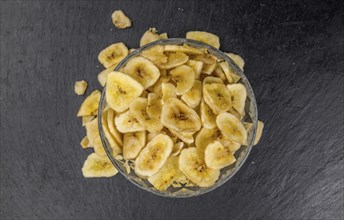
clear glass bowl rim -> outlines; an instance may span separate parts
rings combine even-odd
[[[234,176],[243,165],[248,157],[252,148],[254,141],[256,133],[258,119],[258,115],[257,106],[253,90],[246,76],[243,71],[239,68],[233,60],[223,52],[216,48],[212,46],[199,41],[192,40],[183,38],[169,38],[152,42],[141,47],[126,56],[116,67],[113,71],[118,71],[124,65],[132,58],[138,55],[143,51],[157,45],[166,45],[171,44],[176,45],[187,44],[191,46],[195,46],[199,48],[207,48],[211,54],[216,54],[217,57],[226,61],[236,72],[241,78],[247,90],[247,93],[250,97],[253,104],[252,118],[253,122],[252,129],[251,127],[253,133],[249,139],[247,147],[247,151],[244,157],[241,161],[235,168],[231,174],[226,178],[221,181],[219,180],[212,186],[201,191],[194,191],[187,195],[175,195],[171,194],[163,193],[163,191],[154,190],[151,188],[144,187],[140,185],[130,178],[128,176],[125,172],[123,172],[116,159],[112,155],[109,149],[104,132],[102,126],[102,114],[103,106],[105,99],[106,85],[104,86],[99,103],[98,114],[98,122],[99,132],[101,139],[102,144],[106,153],[108,157],[112,163],[121,174],[128,180],[139,188],[149,192],[163,197],[178,198],[185,198],[198,196],[212,191],[220,187]]]

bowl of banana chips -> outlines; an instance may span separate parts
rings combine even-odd
[[[119,63],[113,71],[107,72],[106,84],[100,98],[98,113],[98,124],[101,140],[106,153],[113,165],[130,181],[139,187],[155,194],[168,197],[188,197],[200,195],[210,191],[220,186],[230,179],[242,166],[249,154],[254,143],[258,121],[257,109],[254,94],[249,82],[243,72],[244,61],[238,55],[222,53],[219,49],[219,41],[218,37],[209,33],[205,35],[195,32],[189,32],[187,38],[173,38],[157,40],[131,52]],[[112,55],[106,52],[102,55],[110,59]]]

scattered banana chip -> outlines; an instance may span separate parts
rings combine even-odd
[[[129,54],[135,51],[137,49],[134,48],[130,48],[132,49],[129,49],[128,53],[129,51]]]
[[[219,37],[211,33],[199,31],[191,31],[186,33],[186,38],[189,39],[200,41],[204,43],[208,44],[218,49],[219,49],[220,45],[220,42]]]
[[[168,39],[168,34],[166,33],[161,33],[160,35],[159,33],[159,38],[162,39]]]
[[[87,178],[98,177],[110,177],[115,176],[118,172],[118,171],[113,165],[106,155],[103,157],[98,155],[95,153],[91,153],[87,158],[83,165],[82,170],[83,176]]]
[[[109,130],[111,134],[115,139],[116,142],[121,146],[123,145],[122,136],[122,135],[117,129],[115,125],[115,112],[111,109],[109,109],[107,113],[107,124],[109,128]]]
[[[105,136],[109,143],[111,148],[112,148],[113,154],[114,155],[121,153],[122,151],[120,144],[116,141],[114,137],[110,132],[109,126],[108,123],[108,111],[104,111],[102,115],[102,123],[103,131],[105,135]]]
[[[93,116],[83,116],[82,119],[82,126],[85,126],[88,122],[92,121],[95,117],[96,116],[91,115]]]
[[[148,28],[150,29],[146,31],[143,35],[140,40],[140,47],[141,47],[147,44],[155,41],[160,40],[160,38],[158,34],[157,35],[157,31],[156,28]]]
[[[241,70],[243,70],[245,63],[242,57],[239,55],[232,53],[224,53],[233,60],[238,66]]]
[[[264,127],[264,123],[262,121],[258,121],[256,134],[254,142],[254,145],[257,145],[262,135]]]
[[[78,95],[83,95],[85,92],[87,88],[87,82],[84,80],[80,81],[75,82],[74,89],[75,93]]]
[[[79,109],[77,115],[77,117],[89,116],[96,115],[95,111],[96,112],[98,111],[98,107],[101,94],[99,90],[95,90],[84,100]]]
[[[104,87],[107,81],[107,77],[109,74],[110,73],[115,69],[116,65],[112,65],[114,66],[111,66],[108,68],[102,71],[98,74],[98,81],[102,87]]]
[[[96,118],[94,119],[85,125],[87,137],[89,141],[89,146],[94,148],[95,153],[99,155],[100,156],[106,156],[106,153],[103,147],[99,133],[98,124],[98,119]]]
[[[122,43],[116,43],[109,46],[102,50],[98,56],[98,59],[101,64],[106,68],[108,68],[114,65],[116,65],[128,55],[128,48]]]
[[[117,10],[113,12],[112,17],[112,21],[115,26],[119,29],[123,29],[129,27],[131,27],[131,20],[126,16],[122,10]]]
[[[113,71],[118,63],[136,49],[129,49],[122,43],[116,43],[107,47],[99,54],[98,59],[106,69],[98,74],[98,80],[101,86],[106,86],[105,100],[107,104],[102,109],[101,123],[103,132],[111,148],[110,153],[121,163],[127,174],[134,170],[137,176],[148,181],[155,188],[162,191],[167,190],[171,187],[177,187],[183,190],[189,187],[211,187],[219,178],[221,169],[230,166],[234,166],[236,161],[235,152],[247,145],[247,137],[252,124],[248,122],[246,101],[247,97],[246,87],[240,83],[240,77],[239,70],[222,59],[217,58],[206,48],[198,48],[192,47],[187,44],[177,45],[156,45],[136,54],[117,71]],[[82,118],[82,122],[86,129],[87,136],[83,138],[80,144],[83,149],[93,147],[94,151],[85,162],[82,170],[84,177],[108,177],[113,176],[118,172],[108,158],[99,135],[98,124],[98,107],[101,94],[97,89],[89,95],[80,106],[77,116]],[[216,48],[220,47],[219,37],[208,32],[192,31],[186,34],[186,38],[204,42]],[[145,32],[140,40],[140,46],[162,39],[168,39],[167,33],[159,34],[154,27]],[[120,10],[112,13],[113,23],[118,28],[131,27],[131,20]],[[238,54],[228,53],[227,55],[243,70],[245,62]],[[257,144],[262,134],[264,124],[259,120],[254,144]],[[84,82],[78,82],[75,86],[75,93],[84,94]]]
[[[80,144],[82,147],[83,148],[88,148],[89,146],[89,141],[86,135],[81,141]]]

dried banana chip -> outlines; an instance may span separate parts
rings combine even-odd
[[[89,116],[96,115],[94,114],[98,111],[98,107],[101,94],[99,90],[95,90],[84,100],[79,109],[77,115],[77,117]]]
[[[74,89],[75,93],[78,95],[83,95],[85,92],[87,88],[87,82],[84,80],[79,81],[75,82]]]
[[[112,17],[113,24],[119,29],[123,29],[129,27],[131,27],[131,20],[126,16],[122,10],[117,10],[113,12]]]

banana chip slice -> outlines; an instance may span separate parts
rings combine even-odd
[[[216,127],[216,116],[205,102],[202,100],[200,108],[200,112],[202,124],[204,128],[211,129]]]
[[[123,136],[123,155],[124,159],[128,160],[136,158],[143,147],[145,147],[146,141],[146,131],[137,131],[139,132],[125,133]]]
[[[107,78],[110,73],[115,69],[116,65],[113,65],[108,68],[104,70],[99,73],[97,79],[98,77],[98,81],[102,87],[104,87],[107,81]]]
[[[82,169],[83,176],[87,178],[100,177],[110,177],[115,176],[118,172],[118,171],[113,165],[107,156],[102,157],[96,154],[97,153],[93,153],[89,155],[85,161],[83,166]]]
[[[220,170],[218,169],[214,169],[207,167],[205,162],[198,151],[196,147],[189,147],[191,148],[183,149],[181,152],[179,156],[179,166],[184,175],[194,183],[201,187],[208,187],[213,185],[218,179],[220,174]]]
[[[178,95],[182,95],[190,90],[193,86],[195,82],[195,71],[190,67],[186,65],[181,65],[175,68],[170,71],[171,78],[176,84],[176,94]]]
[[[194,140],[193,136],[194,132],[180,132],[173,129],[169,129],[170,133],[179,139],[188,144],[192,144],[194,141]]]
[[[168,39],[168,34],[166,33],[161,33],[160,35],[159,33],[159,38],[162,39]]]
[[[184,146],[184,142],[178,142],[174,144],[173,149],[171,153],[171,156],[178,156],[183,148]]]
[[[207,166],[208,167],[214,169],[221,169],[234,163],[236,160],[232,153],[230,149],[222,145],[222,143],[218,141],[214,141],[207,146],[205,150],[205,162]]]
[[[219,83],[212,83],[210,84],[205,84],[203,87],[203,96],[204,100],[206,103],[212,110],[215,114],[219,114],[227,111],[232,107],[231,94],[227,87],[223,84]]]
[[[135,173],[141,176],[148,176],[146,177],[152,176],[157,173],[164,164],[171,153],[173,148],[173,142],[171,138],[167,135],[159,134],[152,139],[140,153],[135,162]]]
[[[234,69],[231,67],[229,65],[226,61],[222,61],[218,63],[220,64],[219,65],[222,69],[229,83],[235,83],[240,80],[241,77],[235,73]]]
[[[145,129],[143,125],[131,114],[130,110],[129,110],[126,112],[122,113],[119,115],[115,117],[115,124],[119,132],[124,133],[135,132],[140,131],[144,131]]]
[[[121,146],[117,142],[114,137],[110,132],[109,126],[107,122],[108,112],[109,111],[105,111],[104,113],[103,111],[102,123],[103,131],[105,135],[105,136],[109,143],[111,148],[112,148],[113,152],[112,151],[113,155],[114,155],[118,154],[122,152]]]
[[[202,96],[202,85],[201,81],[197,80],[195,80],[193,87],[188,91],[181,96],[181,98],[186,104],[192,108],[196,108],[199,104],[201,100]]]
[[[264,123],[262,121],[258,121],[256,134],[254,142],[254,145],[257,145],[262,135],[264,127]]]
[[[78,95],[83,95],[85,92],[87,88],[87,82],[84,80],[79,81],[75,82],[74,89],[75,93]]]
[[[131,20],[126,16],[122,10],[117,10],[113,12],[112,17],[112,21],[115,26],[119,29],[123,29],[129,27],[131,27]]]
[[[246,144],[247,136],[247,132],[242,122],[233,115],[227,112],[226,112],[219,114],[216,119],[216,123],[219,129],[223,135],[232,141],[237,142],[244,145]]]
[[[178,163],[179,158],[175,156],[172,156],[168,158],[166,162],[163,166],[157,173],[152,176],[149,177],[148,180],[155,188],[161,191],[165,190],[170,186],[171,186],[173,182],[177,180],[181,175],[183,175],[179,169],[179,161]]]
[[[109,128],[109,130],[111,134],[114,138],[117,143],[121,146],[123,145],[122,136],[122,135],[117,129],[115,125],[115,112],[111,109],[109,109],[107,113],[107,124]]]
[[[140,40],[140,47],[141,47],[147,44],[155,41],[160,40],[160,38],[158,34],[157,35],[157,31],[156,28],[148,28],[150,29],[146,31],[143,35]]]
[[[186,63],[187,62],[189,58],[185,53],[179,52],[173,53],[175,52],[172,52],[168,54],[168,59],[166,63],[160,65],[159,67],[163,69],[171,69]]]
[[[162,108],[162,104],[160,96],[154,93],[149,93],[147,98],[148,100],[148,104],[146,108],[147,114],[152,118],[159,118],[160,120]]]
[[[89,146],[94,148],[95,153],[99,155],[100,156],[106,156],[106,153],[103,147],[99,133],[98,124],[98,119],[96,118],[94,119],[85,125],[87,136],[87,137],[89,141]]]
[[[191,108],[185,104],[181,101],[175,98],[170,98],[163,106],[162,111],[161,122],[165,127],[181,132],[195,132],[201,129],[201,121],[197,113]]]
[[[80,144],[82,147],[83,148],[88,148],[89,146],[89,141],[86,135],[81,141]]]
[[[108,68],[111,66],[116,65],[125,58],[128,54],[128,49],[121,41],[120,43],[116,43],[109,46],[102,50],[98,56],[98,59],[101,64],[106,68]]]
[[[129,108],[132,116],[139,121],[139,122],[144,128],[150,132],[156,132],[161,131],[163,127],[161,123],[159,118],[156,117],[152,118],[149,116],[146,110],[148,106],[148,99],[139,97],[132,101]]]
[[[207,84],[218,83],[223,84],[223,80],[220,78],[212,76],[207,76],[209,77],[205,77],[203,80],[203,85]]]
[[[199,79],[201,73],[203,68],[203,63],[202,61],[192,60],[187,60],[189,61],[185,64],[192,68],[195,72],[195,79]]]
[[[203,54],[203,51],[199,49],[192,47],[189,46],[185,44],[183,45],[166,45],[164,46],[164,50],[167,52],[180,52],[192,55],[199,55]]]
[[[218,49],[219,49],[220,45],[220,42],[219,37],[213,34],[208,32],[198,31],[191,31],[186,33],[186,38],[189,39],[200,41],[204,43],[208,44]]]
[[[90,116],[95,115],[98,110],[98,107],[101,94],[99,90],[95,90],[84,100],[79,109],[77,115],[77,117]]]
[[[162,95],[162,99],[161,100],[162,104],[164,104],[171,98],[177,98],[176,92],[176,88],[173,84],[169,83],[162,83],[161,88]]]
[[[134,79],[127,75],[120,72],[112,72],[108,75],[108,79],[106,91],[106,99],[109,106],[113,109],[118,112],[123,112],[129,108],[129,105],[133,100],[141,95],[144,89],[142,85]]]
[[[245,63],[242,57],[239,55],[232,53],[224,53],[229,57],[238,65],[241,70],[243,70]]]
[[[147,59],[154,63],[156,65],[160,66],[162,65],[168,61],[168,57],[164,54],[164,46],[158,45],[155,46],[150,48],[142,52],[142,56]]]
[[[235,84],[228,84],[227,87],[230,92],[231,96],[232,103],[232,107],[242,116],[244,115],[245,106],[247,95],[246,89],[244,85],[239,83]]]
[[[160,72],[158,68],[150,61],[149,60],[142,57],[136,57],[129,60],[124,69],[124,72],[140,83],[144,88],[145,89],[149,87],[154,84],[158,80],[160,76]]]

